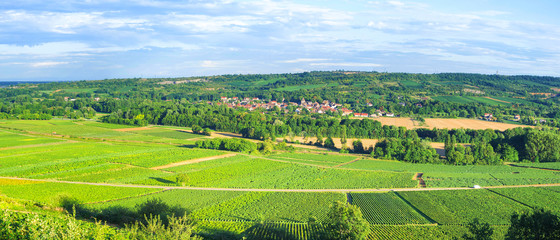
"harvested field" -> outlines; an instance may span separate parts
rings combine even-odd
[[[445,128],[450,129],[457,128],[474,129],[478,130],[485,129],[490,129],[504,131],[504,130],[519,127],[526,127],[528,126],[512,124],[495,122],[479,120],[475,119],[456,119],[434,118],[426,118],[424,125],[420,126],[417,121],[414,121],[410,118],[406,118],[380,117],[380,118],[373,119],[379,121],[384,125],[404,126],[408,129],[419,128],[438,128],[442,129]]]
[[[437,128],[446,128],[450,129],[457,128],[474,129],[479,130],[486,129],[490,129],[503,131],[509,129],[520,127],[527,127],[527,126],[512,124],[503,123],[487,121],[474,119],[445,119],[431,118],[427,118],[426,123],[427,127],[432,128],[436,127]]]
[[[378,139],[359,139],[361,140],[364,147],[365,148],[369,148],[371,145],[373,148],[378,141]],[[317,139],[314,137],[310,137],[305,139],[302,137],[294,137],[294,141],[298,141],[303,144],[303,143],[307,143],[311,142],[315,143]],[[336,147],[340,149],[342,146],[340,139],[341,138],[332,138],[334,143]],[[353,141],[358,140],[355,138],[347,138],[347,141],[346,146],[351,149],[352,149],[352,145]],[[292,140],[288,137],[286,137],[287,140]],[[279,142],[283,139],[278,139]]]

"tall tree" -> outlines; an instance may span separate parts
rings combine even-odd
[[[338,201],[333,204],[326,220],[325,221],[326,230],[327,230],[329,239],[346,240],[357,240],[366,239],[370,231],[369,223],[364,219],[360,208],[354,205],[344,202],[345,203]]]

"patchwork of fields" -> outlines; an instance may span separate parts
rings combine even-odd
[[[63,198],[72,198],[92,209],[104,209],[117,206],[131,209],[150,199],[160,199],[169,205],[187,209],[191,217],[199,222],[198,229],[202,234],[211,237],[217,232],[228,232],[236,237],[245,236],[251,239],[311,239],[322,231],[321,224],[333,201],[348,201],[360,207],[372,230],[371,239],[411,239],[429,237],[448,239],[466,232],[465,224],[476,218],[493,225],[498,236],[504,236],[512,212],[527,212],[534,208],[543,208],[560,214],[560,186],[514,187],[483,189],[442,190],[438,188],[502,186],[544,184],[560,184],[560,165],[553,163],[542,163],[490,166],[464,166],[417,164],[373,159],[362,155],[310,152],[276,152],[270,155],[252,155],[213,150],[192,148],[193,139],[206,138],[185,131],[186,129],[154,126],[138,129],[89,121],[52,120],[48,121],[0,121],[0,194],[8,197],[30,200],[49,205],[58,205]],[[422,173],[427,189],[420,188],[418,180],[412,180],[416,173]],[[186,176],[179,185],[177,176]]]

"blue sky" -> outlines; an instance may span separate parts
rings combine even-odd
[[[451,72],[497,73],[510,75],[527,74],[560,76],[560,18],[557,12],[560,8],[560,0],[511,0],[507,1],[491,0],[450,1],[438,0],[410,1],[403,0],[379,1],[344,0],[334,1],[319,0],[283,1],[221,0],[215,1],[119,0],[2,0],[0,4],[0,81],[35,80],[72,80],[141,77],[176,77],[227,74],[299,72],[317,70],[353,70],[424,73]]]

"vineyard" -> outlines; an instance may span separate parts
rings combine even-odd
[[[130,210],[149,200],[158,199],[170,206],[177,206],[185,209],[198,224],[197,229],[202,236],[218,239],[229,233],[235,239],[320,239],[325,234],[323,224],[332,203],[336,201],[349,201],[360,208],[372,231],[368,239],[449,239],[462,236],[467,230],[465,226],[475,218],[492,225],[499,239],[504,237],[512,212],[528,212],[537,207],[559,213],[560,187],[546,187],[500,188],[473,190],[456,190],[418,191],[418,181],[411,178],[421,172],[428,188],[518,185],[548,183],[560,183],[558,171],[540,169],[558,169],[557,163],[520,163],[516,165],[481,166],[462,166],[408,163],[373,159],[364,155],[339,154],[334,152],[315,153],[278,151],[270,155],[233,153],[222,151],[193,148],[194,139],[206,137],[171,128],[152,126],[140,129],[88,121],[51,120],[47,121],[0,121],[0,176],[34,179],[38,181],[0,178],[0,196],[29,200],[41,205],[59,206],[61,199],[71,198],[94,210],[122,207]],[[114,186],[85,185],[81,183],[106,183]],[[203,186],[206,190],[183,189]],[[179,163],[162,169],[157,167]],[[77,184],[52,181],[73,181]],[[127,187],[115,186],[121,184],[134,186]]]
[[[512,199],[506,198],[487,190],[452,190],[450,191],[433,191],[411,192],[398,192],[397,194],[407,201],[414,207],[423,213],[438,224],[465,224],[477,218],[484,222],[497,225],[509,223],[509,217],[514,211],[522,212],[526,212],[532,209]],[[475,209],[478,211],[471,211]]]
[[[139,188],[128,188],[104,186],[83,185],[62,183],[41,182],[37,182],[14,180],[2,180],[0,183],[0,193],[9,197],[34,201],[45,204],[57,205],[62,198],[72,198],[77,200],[82,203],[112,200],[141,195],[152,192],[158,191],[157,189]]]
[[[405,202],[394,193],[351,193],[352,203],[360,207],[365,218],[369,223],[374,224],[402,225],[407,224],[430,224],[431,222],[425,218],[412,207]]]
[[[349,162],[358,158],[355,156],[333,155],[325,154],[314,154],[306,153],[308,154],[296,153],[283,153],[275,155],[267,157],[269,158],[298,163],[318,165],[328,166],[330,167]]]
[[[395,161],[375,160],[360,160],[343,166],[343,168],[348,169],[381,171],[404,172],[412,173],[419,172],[423,172],[423,177],[428,187],[471,187],[475,185],[486,186],[515,185],[560,183],[560,175],[553,171],[544,171],[537,169],[510,166],[506,165],[489,166],[479,165],[456,166],[450,165],[416,164]],[[543,162],[544,166],[554,166]]]

